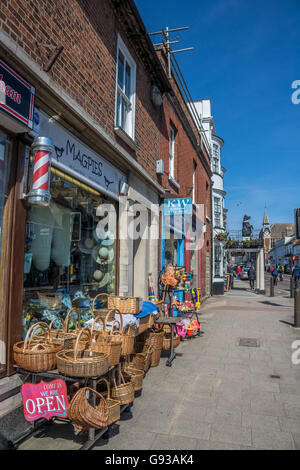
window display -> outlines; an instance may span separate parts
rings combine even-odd
[[[97,225],[105,218],[97,215],[100,204],[111,204],[112,209],[116,211],[115,202],[104,196],[97,191],[52,167],[50,184],[51,200],[49,207],[28,206],[27,216],[25,254],[24,277],[24,299],[23,303],[24,317],[24,333],[31,324],[41,320],[50,321],[56,317],[64,318],[68,308],[75,307],[80,308],[80,315],[82,322],[91,316],[91,299],[100,292],[112,294],[116,294],[116,234],[109,232],[105,226],[105,235],[100,239],[97,234]]]

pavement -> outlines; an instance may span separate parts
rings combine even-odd
[[[176,350],[177,355],[171,367],[166,367],[166,358],[162,357],[158,367],[151,368],[145,377],[141,396],[136,398],[131,408],[121,416],[121,420],[111,427],[109,439],[100,438],[92,449],[97,450],[249,450],[269,449],[274,450],[300,449],[300,364],[293,363],[292,356],[297,360],[300,355],[292,345],[298,339],[300,349],[300,330],[293,328],[294,314],[294,305],[288,290],[276,285],[274,297],[259,295],[250,291],[248,281],[235,281],[234,289],[222,296],[210,297],[201,308],[201,320],[204,332],[202,336],[183,341]],[[72,424],[57,422],[40,430],[18,446],[22,450],[76,450],[82,445],[86,437],[81,433],[75,433]],[[268,279],[266,274],[266,287]]]

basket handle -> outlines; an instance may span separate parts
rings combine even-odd
[[[59,317],[58,317],[56,318],[55,318],[51,321],[49,325],[49,327],[50,331],[52,327],[55,322],[58,321],[62,324],[64,330],[64,324],[63,320]]]
[[[64,323],[64,330],[65,332],[69,332],[69,326],[70,316],[74,311],[77,315],[78,327],[79,330],[80,328],[80,323],[81,319],[80,316],[80,312],[78,308],[74,307],[72,307],[72,308],[68,310]],[[76,329],[77,327],[77,322],[76,324]]]
[[[136,324],[128,324],[126,328],[126,331],[124,331],[124,334],[128,333],[131,334],[129,333],[135,334],[137,332],[137,328]],[[133,330],[133,332],[130,331]]]
[[[102,395],[97,391],[89,387],[84,387],[84,388],[80,390],[84,391],[84,398],[85,396],[85,392],[88,390],[93,393],[97,395],[100,399],[100,401],[103,400],[106,406],[106,411],[108,415],[108,408],[106,400],[104,396]]]
[[[120,369],[119,374],[124,385],[126,384],[124,377]],[[118,386],[116,382],[116,376],[115,372],[113,377],[115,388],[119,387]]]
[[[106,296],[107,298],[107,302],[108,300],[109,294],[103,293],[99,293],[101,294],[96,295],[94,299],[93,298],[92,309],[93,313],[95,310],[95,301],[101,296]]]
[[[98,385],[101,382],[105,382],[107,386],[107,399],[110,399],[111,392],[110,389],[110,385],[108,381],[104,378],[102,378],[98,381]]]
[[[91,334],[89,329],[87,328],[82,328],[77,336],[75,345],[74,350],[74,360],[76,360],[78,351],[79,340],[83,333],[87,332],[89,337],[89,341],[91,342]]]
[[[45,332],[47,329],[48,340],[50,343],[50,333],[49,326],[47,323],[43,322],[38,322],[34,324],[28,329],[28,330],[25,338],[23,348],[23,352],[27,349],[27,345],[29,336],[31,335],[29,342],[29,346],[30,345],[33,335],[34,330],[40,328],[44,329]]]
[[[103,324],[103,335],[106,336],[106,332],[105,323],[101,315],[96,315],[93,321],[90,332],[91,332],[91,337],[93,337],[93,332],[96,321],[100,319]]]
[[[117,313],[119,315],[120,319],[120,325],[121,333],[123,330],[123,320],[122,315],[119,309],[114,308],[109,310],[105,318],[105,328],[111,314],[113,313]]]
[[[109,332],[110,335],[118,334],[122,334],[121,326],[119,321],[118,320],[114,320],[111,326],[111,328]],[[115,323],[117,323],[119,325],[119,329],[117,331],[113,331],[113,328]]]

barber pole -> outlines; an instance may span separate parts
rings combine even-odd
[[[49,189],[49,178],[51,162],[51,154],[54,149],[54,147],[52,139],[47,137],[36,137],[32,145],[33,154],[34,158],[32,187],[28,197],[28,203],[33,205],[48,206],[50,202],[51,195]]]

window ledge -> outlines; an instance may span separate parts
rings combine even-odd
[[[139,150],[140,148],[137,144],[121,127],[117,126],[115,126],[114,129],[115,133],[130,147],[134,150]]]
[[[170,183],[178,189],[180,189],[180,185],[172,176],[168,176],[170,177],[168,178]]]

